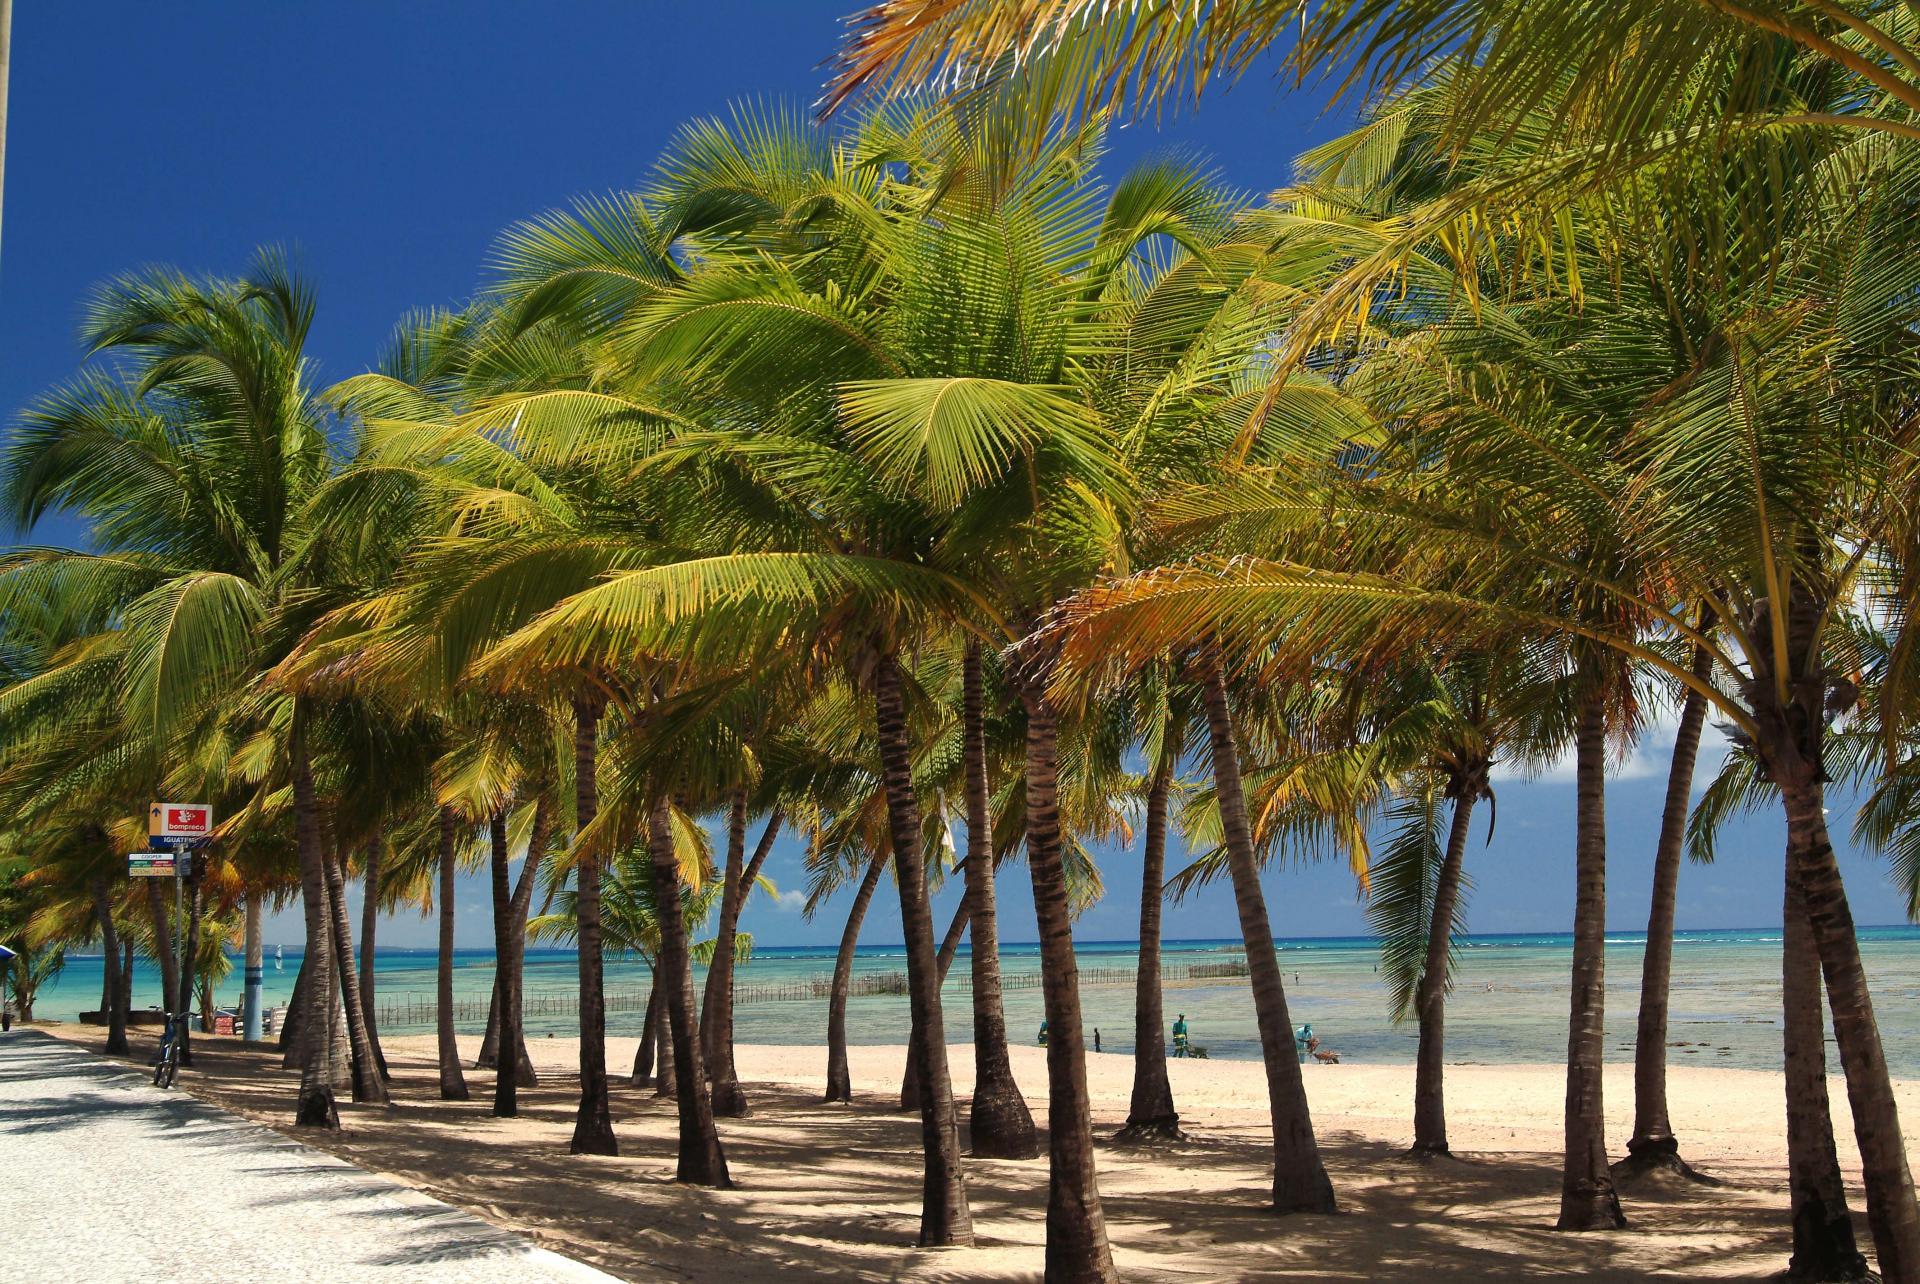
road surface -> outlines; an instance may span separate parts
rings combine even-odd
[[[469,1214],[196,1100],[182,1091],[161,1092],[139,1077],[39,1031],[15,1029],[0,1041],[0,1282],[111,1284],[173,1280],[428,1284],[610,1284],[614,1277],[544,1250]]]

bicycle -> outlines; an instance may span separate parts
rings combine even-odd
[[[181,1047],[185,1039],[188,1013],[168,1013],[166,1019],[162,1041],[155,1060],[153,1082],[156,1087],[169,1088],[174,1084],[179,1064]]]

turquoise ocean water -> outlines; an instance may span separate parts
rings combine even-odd
[[[1554,1062],[1565,1058],[1571,937],[1545,935],[1475,936],[1463,940],[1447,1025],[1449,1060],[1460,1062]],[[1771,1069],[1780,1065],[1778,929],[1681,931],[1676,943],[1670,1033],[1674,1062]],[[1414,1029],[1389,1022],[1387,988],[1375,970],[1378,947],[1367,937],[1284,940],[1279,946],[1292,1014],[1350,1061],[1405,1062],[1415,1057]],[[1920,1077],[1920,927],[1862,928],[1862,950],[1889,1059],[1896,1075]],[[1245,977],[1169,983],[1166,993],[1167,1018],[1185,1012],[1195,1040],[1217,1057],[1256,1058],[1260,1051]],[[1087,1025],[1099,1028],[1106,1051],[1129,1051],[1133,1044],[1131,983],[1115,980],[1132,969],[1138,948],[1131,942],[1080,942],[1078,948]],[[436,962],[432,950],[382,948],[376,955],[380,1007],[421,1017],[412,1023],[382,1018],[386,1033],[429,1031]],[[1612,933],[1606,947],[1608,1057],[1631,1060],[1643,940],[1640,934]],[[824,1044],[826,1001],[808,998],[745,1003],[736,1013],[740,1042]],[[572,1014],[542,1016],[537,998],[577,992],[577,961],[572,951],[529,950],[526,978],[531,1035],[568,1034],[578,1021]],[[742,987],[798,986],[830,975],[835,951],[825,946],[762,948],[737,977]],[[1015,1041],[1033,1041],[1041,1015],[1037,945],[1003,944],[1009,1027]],[[75,957],[55,986],[43,991],[36,1016],[68,1020],[99,1003],[103,967],[99,958]],[[855,1043],[904,1043],[909,1015],[904,995],[874,994],[851,999],[848,1032]],[[639,962],[608,958],[606,983],[611,996],[633,996],[631,1008],[610,1013],[611,1033],[636,1034],[648,977]],[[1163,954],[1168,972],[1244,958],[1238,941],[1171,941]],[[492,985],[492,951],[458,951],[455,988],[460,995],[483,1000]],[[964,948],[947,983],[946,1026],[954,1043],[970,1039]],[[900,946],[863,946],[855,964],[858,973],[896,973],[905,967]],[[299,960],[290,952],[277,971],[270,948],[266,976],[267,1003],[287,1002]],[[158,977],[143,961],[136,976],[136,1007],[159,1003]],[[239,960],[218,991],[222,1004],[238,1003]]]

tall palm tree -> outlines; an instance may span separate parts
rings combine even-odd
[[[114,356],[115,369],[95,368],[30,408],[0,458],[0,490],[13,524],[25,531],[48,509],[66,509],[91,521],[93,552],[46,551],[16,556],[0,596],[48,593],[117,610],[115,681],[127,727],[160,749],[213,713],[279,659],[300,625],[314,571],[301,529],[302,509],[333,467],[302,352],[314,307],[311,290],[280,256],[267,252],[237,281],[195,281],[165,269],[123,279],[96,294],[84,333],[89,349]],[[318,803],[307,774],[296,809],[312,957],[326,984],[312,987],[322,997],[333,987]],[[315,1069],[302,1093],[301,1121],[332,1124],[333,1107]],[[297,712],[286,728],[298,777],[308,771],[307,718]]]

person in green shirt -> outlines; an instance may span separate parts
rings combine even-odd
[[[1189,1056],[1189,1046],[1188,1027],[1184,1013],[1180,1013],[1172,1027],[1173,1057],[1183,1058]]]
[[[1044,1047],[1048,1046],[1049,1038],[1049,1023],[1044,1017],[1038,1030],[1038,1045]]]

